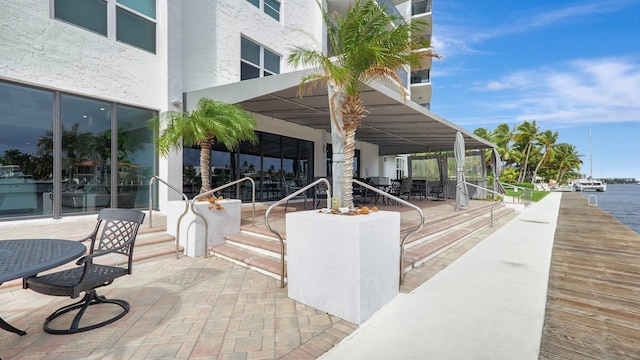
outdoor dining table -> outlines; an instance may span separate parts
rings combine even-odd
[[[69,262],[83,255],[87,249],[81,242],[57,239],[23,239],[19,240],[0,240],[0,284],[6,281],[32,276],[44,271],[51,269]],[[26,332],[18,329],[7,323],[0,316],[0,328],[24,336]]]

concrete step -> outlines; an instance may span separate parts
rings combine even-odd
[[[440,233],[437,235],[424,238],[420,241],[416,241],[410,248],[405,245],[405,251],[403,261],[403,272],[408,272],[449,248],[464,240],[474,233],[488,226],[489,226],[489,213],[484,215],[471,218],[467,221]],[[498,209],[494,209],[494,225],[503,220],[515,215],[515,210],[508,207],[502,207]]]
[[[280,279],[280,275],[282,271],[280,259],[275,257],[261,254],[259,252],[240,247],[232,244],[225,243],[210,248],[211,253],[215,256],[231,261],[239,265],[246,267],[277,279]],[[286,275],[286,262],[285,264],[285,277]]]
[[[488,202],[469,210],[462,210],[425,219],[425,224],[422,230],[416,234],[412,235],[405,246],[404,267],[405,271],[409,271],[432,257],[457,243],[480,229],[489,226],[491,207],[494,207],[494,222],[513,214],[514,210],[501,204]],[[214,255],[278,279],[281,273],[281,266],[280,262],[281,246],[280,241],[269,230],[262,226],[243,225],[240,233],[225,236],[225,244],[210,247],[210,252]],[[416,224],[406,220],[402,225],[404,230]],[[282,231],[281,236],[286,239],[286,233]]]

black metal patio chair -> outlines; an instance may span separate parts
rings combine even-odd
[[[80,293],[86,292],[82,300],[60,308],[46,318],[43,327],[45,332],[53,334],[71,334],[95,329],[111,323],[123,317],[130,309],[128,302],[116,299],[109,299],[97,294],[96,288],[110,285],[116,278],[132,274],[133,250],[138,230],[144,219],[145,214],[136,210],[107,208],[100,211],[96,225],[92,233],[81,241],[91,240],[89,247],[89,254],[84,256],[77,261],[77,267],[49,274],[29,277],[23,280],[23,287],[43,294],[55,296],[67,296],[73,298],[79,297]],[[119,305],[123,310],[106,320],[95,323],[85,319],[81,325],[82,317],[90,306],[103,303]],[[62,329],[48,326],[57,318],[67,313],[75,310],[79,310],[67,328]],[[123,267],[99,264],[107,254],[110,259],[117,254],[121,255],[126,262]]]

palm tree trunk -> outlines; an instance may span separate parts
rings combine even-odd
[[[211,190],[210,175],[210,144],[206,143],[202,143],[204,144],[200,144],[201,151],[200,156],[200,168],[202,185],[199,193],[201,194]]]
[[[353,163],[355,152],[355,140],[356,128],[346,130],[345,149],[344,174],[343,195],[343,199],[342,203],[344,207],[353,208],[353,194],[352,190],[353,170]]]
[[[531,143],[528,143],[526,147],[526,155],[524,165],[521,169],[518,181],[520,183],[524,182],[524,181],[526,177],[526,171],[527,171],[529,155],[530,155]]]
[[[343,123],[342,114],[340,110],[345,97],[344,90],[333,83],[334,82],[328,81],[328,93],[330,108],[332,147],[332,195],[338,199],[338,203],[344,206],[344,191],[343,187],[345,168],[345,134],[343,128]]]

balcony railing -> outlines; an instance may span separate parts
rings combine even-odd
[[[423,1],[412,2],[412,15],[420,15],[431,12],[431,0],[425,0]]]

